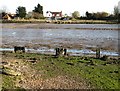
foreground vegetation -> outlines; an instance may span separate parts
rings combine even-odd
[[[87,83],[87,85],[89,88],[98,89],[119,89],[119,84],[118,82],[119,80],[119,76],[118,69],[119,71],[118,64],[120,62],[117,58],[111,59],[113,58],[106,60],[108,61],[104,61],[100,59],[96,59],[92,57],[73,57],[75,56],[67,57],[59,57],[57,58],[53,55],[47,55],[31,53],[16,53],[4,52],[2,53],[3,57],[3,61],[12,59],[18,60],[24,63],[23,65],[28,65],[33,69],[39,74],[40,72],[42,80],[43,79],[47,79],[55,77],[62,75],[63,76],[67,76],[71,79],[77,81],[75,82],[80,82]],[[1,74],[3,78],[2,86],[4,89],[7,88],[11,89],[16,88],[19,88],[19,86],[17,87],[15,85],[15,81],[18,79],[20,79],[20,76],[11,76],[7,75]]]

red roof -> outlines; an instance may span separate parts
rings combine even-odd
[[[59,14],[63,12],[61,12],[50,12],[53,14]]]
[[[52,12],[50,13],[54,16],[56,16],[58,13],[61,18],[62,16],[62,11],[60,12]]]

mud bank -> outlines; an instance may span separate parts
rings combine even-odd
[[[28,23],[23,23],[25,24],[21,23],[16,24],[18,23],[6,23],[8,24],[4,23],[3,24],[0,24],[1,25],[2,25],[2,28],[14,28],[12,29],[17,28],[19,28],[32,29],[30,28],[35,29],[71,29],[86,30],[120,30],[120,28],[118,27],[120,24],[49,24],[43,23],[39,24],[35,23],[32,24]]]

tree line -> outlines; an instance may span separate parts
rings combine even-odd
[[[35,6],[33,10],[31,11],[33,12],[28,12],[28,15],[26,12],[26,8],[22,6],[19,6],[16,10],[16,15],[21,18],[28,18],[28,19],[32,18],[36,19],[40,19],[44,18],[43,13],[43,5],[42,7],[39,3],[37,6]]]
[[[22,18],[29,19],[33,18],[36,19],[44,19],[43,12],[43,6],[41,6],[38,2],[37,7],[36,5],[32,11],[27,13],[26,8],[27,7],[22,6],[18,6],[16,10],[16,17],[18,17],[22,19]],[[3,16],[4,17],[7,13],[6,14],[6,9],[2,10],[0,10],[0,18],[1,20]],[[12,16],[11,15],[11,17],[12,17]]]
[[[80,16],[80,13],[78,11],[74,11],[72,14],[72,18],[76,19],[80,19],[91,20],[111,20],[120,21],[119,17],[120,19],[120,12],[118,6],[116,6],[115,5],[113,14],[110,14],[106,12],[95,12],[91,13],[87,11],[86,10],[85,16]]]
[[[80,15],[79,11],[75,11],[72,13],[72,17],[70,17],[66,14],[65,13],[64,17],[68,17],[70,19],[76,19],[80,20],[78,19],[91,20],[111,20],[120,21],[120,12],[117,5],[116,7],[115,5],[114,9],[114,13],[113,11],[114,14],[110,14],[106,12],[95,12],[89,13],[91,12],[86,11],[85,16],[80,16]],[[43,6],[41,6],[38,2],[37,6],[35,6],[33,10],[30,12],[26,13],[26,7],[21,6],[17,7],[16,12],[16,16],[21,18],[32,19],[32,18],[37,19],[44,19],[43,12]],[[2,16],[6,15],[5,14],[4,10],[3,12],[2,10]],[[62,17],[61,19],[63,19]]]

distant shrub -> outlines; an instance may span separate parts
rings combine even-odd
[[[33,13],[33,18],[36,19],[45,19],[45,18],[42,14],[34,12]]]

